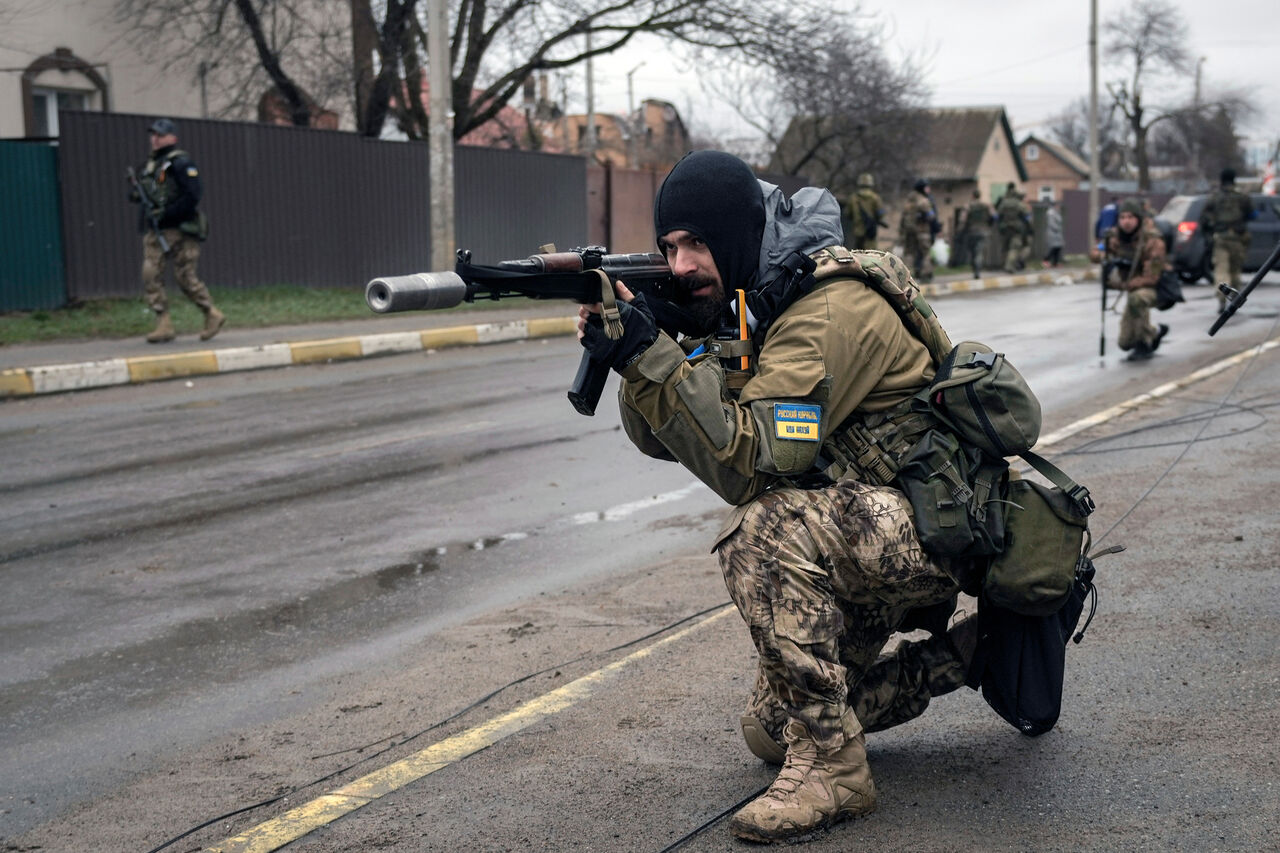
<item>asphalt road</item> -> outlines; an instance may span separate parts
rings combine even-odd
[[[292,806],[592,672],[642,646],[607,650],[728,600],[707,549],[724,507],[679,467],[645,460],[624,440],[611,405],[589,420],[572,413],[563,395],[578,353],[567,338],[109,389],[0,404],[0,566],[4,580],[0,682],[0,836],[14,849],[147,849],[204,820],[337,773],[335,779],[290,795]],[[1245,394],[1253,403],[1224,409],[1154,494],[1118,528],[1128,542],[1088,642],[1065,720],[1053,734],[1031,742],[1006,729],[971,693],[944,698],[923,720],[875,738],[871,757],[886,800],[883,814],[817,842],[817,850],[874,838],[882,849],[1144,849],[1273,849],[1277,799],[1274,749],[1262,745],[1277,721],[1277,597],[1273,461],[1264,449],[1280,379]],[[299,849],[659,849],[768,782],[769,772],[740,747],[735,717],[750,678],[752,653],[736,613],[716,620],[619,670],[605,688],[296,842]],[[1280,291],[1268,284],[1226,329],[1208,339],[1213,303],[1205,287],[1163,319],[1175,327],[1157,358],[1140,365],[1120,362],[1111,314],[1107,357],[1100,359],[1097,290],[1084,286],[1032,288],[937,300],[953,339],[978,338],[1007,353],[1044,400],[1048,432],[1274,336]],[[1063,464],[1105,496],[1094,529],[1103,532],[1159,478],[1203,421],[1165,423],[1233,390],[1229,372],[1099,428],[1105,452],[1063,457]],[[197,850],[282,811],[279,803],[213,826],[172,847]],[[551,666],[443,727],[406,740],[500,686]],[[1146,448],[1122,434],[1141,419],[1170,445]],[[728,848],[722,824],[686,845],[690,849]],[[1204,776],[1214,777],[1213,797],[1196,796]]]

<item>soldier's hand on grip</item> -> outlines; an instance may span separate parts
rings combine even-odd
[[[606,334],[601,316],[591,311],[581,326],[581,343],[593,360],[620,372],[643,353],[656,339],[659,332],[652,312],[641,293],[629,301],[619,301],[618,306],[623,332],[621,338],[613,339]]]

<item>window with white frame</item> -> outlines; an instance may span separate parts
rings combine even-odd
[[[32,88],[32,97],[34,128],[33,136],[44,137],[55,137],[59,135],[58,115],[59,111],[84,111],[91,108],[92,93],[83,91],[63,90],[40,87]]]
[[[1047,185],[1039,187],[1037,199],[1041,202],[1047,202],[1056,200],[1055,199],[1054,187]]]
[[[1031,143],[1025,146],[1024,153],[1025,160],[1038,160],[1040,151],[1037,144]]]

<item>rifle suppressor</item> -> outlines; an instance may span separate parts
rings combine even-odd
[[[450,309],[467,299],[468,286],[460,276],[453,272],[432,272],[398,276],[392,276],[373,279],[366,286],[365,299],[371,309],[378,313],[385,313],[416,310]]]

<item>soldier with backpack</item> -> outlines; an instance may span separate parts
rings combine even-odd
[[[922,178],[915,181],[914,188],[905,201],[899,224],[899,237],[912,273],[919,282],[931,282],[933,277],[933,267],[932,248],[935,238],[941,227],[928,181]]]
[[[884,219],[885,213],[882,200],[876,191],[874,177],[869,173],[861,173],[857,179],[857,191],[849,197],[848,207],[850,215],[850,224],[846,232],[849,248],[858,249],[877,249],[877,237],[879,228],[888,226]]]
[[[954,348],[902,261],[890,253],[842,248],[838,204],[828,191],[806,187],[788,198],[733,155],[701,150],[683,158],[664,181],[654,205],[655,236],[676,280],[667,299],[635,296],[619,281],[617,316],[606,328],[598,304],[580,310],[579,337],[591,358],[621,374],[619,401],[625,432],[642,453],[681,464],[734,507],[714,546],[731,596],[748,625],[759,656],[756,685],[740,724],[749,750],[782,769],[768,790],[733,816],[728,829],[739,838],[761,842],[790,839],[875,810],[877,794],[867,759],[865,735],[921,715],[932,698],[964,685],[979,641],[974,614],[955,611],[958,591],[975,588],[987,563],[977,558],[1004,517],[1001,491],[1007,464],[956,434],[970,435],[966,388],[1001,388],[1003,358],[985,348]],[[982,440],[992,453],[1019,452],[1039,435],[1039,406],[1033,399],[1008,408],[1019,417],[979,417],[993,428]],[[961,391],[949,416],[934,411],[933,384],[939,376]],[[882,655],[891,634],[923,627],[931,635]],[[916,481],[923,497],[909,502],[898,474],[911,468],[934,473]],[[925,530],[952,550],[930,549],[921,538]],[[959,525],[973,534],[965,546],[953,535]]]
[[[1239,288],[1241,268],[1250,240],[1247,224],[1255,215],[1248,195],[1235,188],[1235,169],[1226,168],[1221,171],[1219,189],[1207,200],[1200,217],[1202,231],[1212,242],[1212,256],[1214,283],[1227,283],[1233,288]],[[1219,311],[1226,307],[1226,295],[1218,291]]]
[[[964,240],[965,250],[971,262],[974,279],[979,279],[986,252],[986,244],[991,228],[995,224],[997,217],[991,205],[982,200],[981,191],[975,187],[972,194],[973,199],[967,209],[961,233]]]
[[[1031,227],[1030,212],[1015,184],[1010,181],[1006,192],[997,206],[998,229],[1002,242],[1003,268],[1005,272],[1012,273],[1024,269],[1030,246]]]

